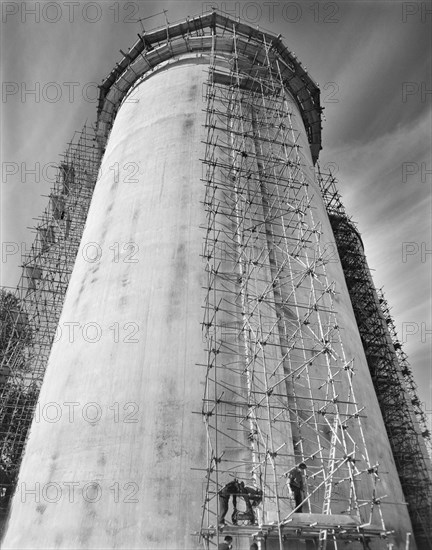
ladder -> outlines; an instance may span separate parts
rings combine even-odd
[[[329,470],[325,485],[325,489],[323,507],[323,514],[329,515],[331,511],[330,506],[331,508],[332,485],[333,475],[335,467],[335,460],[337,436],[338,422],[336,416],[332,429],[331,427],[332,432],[330,444],[329,461]],[[326,550],[327,544],[327,539],[328,529],[321,529],[319,535],[319,539],[318,550]]]

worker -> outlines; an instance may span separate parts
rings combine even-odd
[[[218,545],[218,550],[231,550],[232,548],[232,543],[233,539],[231,536],[227,535],[226,537],[225,535],[224,541]]]
[[[239,496],[241,491],[240,485],[237,479],[234,480],[225,485],[218,493],[219,497],[219,516],[218,521],[219,525],[224,525],[226,513],[228,512],[229,502],[230,497],[232,496],[233,500],[234,513],[236,510],[237,496]]]
[[[230,496],[232,496],[233,504],[232,522],[235,526],[239,518],[248,520],[251,524],[255,524],[256,520],[253,510],[262,500],[262,491],[253,487],[245,486],[244,482],[236,480],[230,482],[219,491],[219,517],[218,522],[222,527],[225,523],[225,516],[228,510]],[[241,497],[244,501],[246,506],[246,512],[239,512],[237,509],[237,497]]]
[[[304,489],[303,474],[307,467],[305,463],[302,462],[291,470],[288,475],[288,479],[289,485],[294,497],[296,507],[295,512],[300,513],[302,512],[302,502],[304,499]]]
[[[244,490],[247,495],[249,503],[250,503],[250,507],[255,507],[259,505],[261,503],[263,494],[261,490],[254,487],[246,486],[244,486]],[[242,485],[242,483],[239,484]]]
[[[236,510],[233,514],[232,519],[234,524],[237,524],[237,519],[244,519],[248,521],[251,525],[255,525],[257,521],[253,508],[257,506],[261,503],[263,494],[261,490],[254,487],[246,486],[243,482],[239,482],[239,492],[245,503],[246,507],[246,512],[239,512]]]

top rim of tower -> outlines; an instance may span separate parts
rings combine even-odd
[[[308,138],[313,162],[315,165],[321,149],[321,120],[320,89],[293,53],[288,50],[282,41],[282,37],[253,27],[237,18],[213,10],[204,14],[190,17],[172,24],[168,23],[151,31],[138,33],[138,40],[127,53],[120,50],[123,56],[99,87],[97,122],[97,135],[100,146],[104,148],[108,134],[122,101],[131,89],[147,72],[152,71],[159,65],[182,54],[210,51],[212,46],[212,35],[228,38],[235,36],[255,45],[270,49],[282,63],[281,78],[296,102],[301,114]],[[138,58],[145,61],[139,71],[136,66]],[[191,46],[191,38],[199,38],[198,45]],[[176,43],[176,48],[173,47],[173,41],[179,38],[185,39]]]

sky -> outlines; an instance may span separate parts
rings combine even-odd
[[[1,236],[2,246],[1,285],[15,287],[19,277],[20,251],[28,249],[35,236],[29,229],[46,205],[53,172],[49,165],[58,162],[73,134],[86,122],[95,123],[97,86],[122,57],[121,53],[133,45],[142,29],[150,30],[165,23],[164,9],[169,23],[205,12],[213,6],[264,30],[279,34],[290,51],[294,52],[321,89],[321,100],[324,108],[323,141],[320,162],[323,169],[332,168],[348,212],[357,223],[376,286],[383,289],[391,307],[399,337],[409,358],[420,397],[430,422],[432,417],[431,316],[431,235],[432,49],[432,4],[428,2],[373,1],[223,2],[174,1],[162,2],[101,0],[97,1],[39,1],[23,2],[1,0],[2,15],[1,32],[2,101],[1,106]]]

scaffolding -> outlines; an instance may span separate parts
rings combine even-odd
[[[347,216],[332,175],[319,173],[318,177],[334,234],[337,247],[366,356],[395,460],[404,495],[407,502],[416,541],[419,550],[432,548],[432,487],[430,454],[431,440],[426,418],[416,391],[417,387],[406,355],[398,338],[388,304],[382,291],[376,291],[364,252],[362,240],[354,224]]]
[[[28,432],[30,427],[52,344],[55,336],[66,292],[80,242],[100,164],[100,154],[96,145],[93,130],[85,126],[80,132],[76,132],[59,164],[56,179],[48,198],[48,205],[42,215],[36,219],[34,241],[29,252],[22,256],[22,274],[16,289],[1,289],[1,310],[2,326],[1,339],[0,396],[0,513],[5,515],[14,490]]]
[[[391,315],[390,308],[384,294],[383,289],[377,289],[377,293],[380,307],[384,317],[398,361],[400,372],[403,376],[403,380],[407,394],[407,399],[410,403],[413,409],[420,429],[421,441],[425,446],[427,450],[427,455],[432,459],[432,444],[431,433],[428,424],[427,418],[417,393],[418,387],[414,379],[413,373],[407,355],[402,348],[402,344],[398,337],[394,321]]]
[[[282,60],[264,34],[254,40],[240,36],[234,22],[223,30],[231,33],[232,50],[228,61],[218,60],[216,43],[220,39],[214,30],[207,83],[204,94],[205,108],[204,206],[207,218],[203,251],[207,280],[202,327],[206,344],[205,385],[201,414],[208,438],[205,492],[200,535],[206,548],[215,548],[226,534],[269,542],[271,548],[283,549],[285,540],[312,539],[323,550],[329,542],[335,549],[339,540],[366,546],[372,538],[387,536],[380,504],[379,467],[369,456],[362,427],[363,407],[356,399],[353,381],[355,366],[353,358],[345,355],[335,308],[336,283],[329,279],[326,267],[331,258],[322,237],[322,226],[316,211],[314,171],[303,152],[304,143],[300,131],[302,124],[282,70]],[[258,491],[263,496],[253,513],[235,511],[230,522],[222,521],[220,492],[231,481],[242,482],[251,495]],[[296,504],[286,482],[289,471],[303,462],[307,467],[303,503]]]
[[[138,33],[138,40],[123,56],[100,86],[96,137],[102,151],[105,147],[108,136],[114,122],[116,114],[123,100],[139,81],[147,76],[157,67],[184,56],[195,57],[207,56],[215,46],[213,34],[217,33],[217,48],[221,55],[232,49],[232,28],[234,24],[237,34],[242,37],[247,45],[248,54],[252,59],[257,52],[255,45],[265,40],[279,56],[281,74],[289,83],[291,92],[301,107],[301,115],[307,132],[313,163],[317,160],[321,146],[321,110],[319,106],[319,89],[295,55],[286,48],[281,39],[281,35],[276,36],[259,28],[254,28],[239,20],[235,20],[214,10],[173,23],[166,22],[163,27],[147,32]]]

